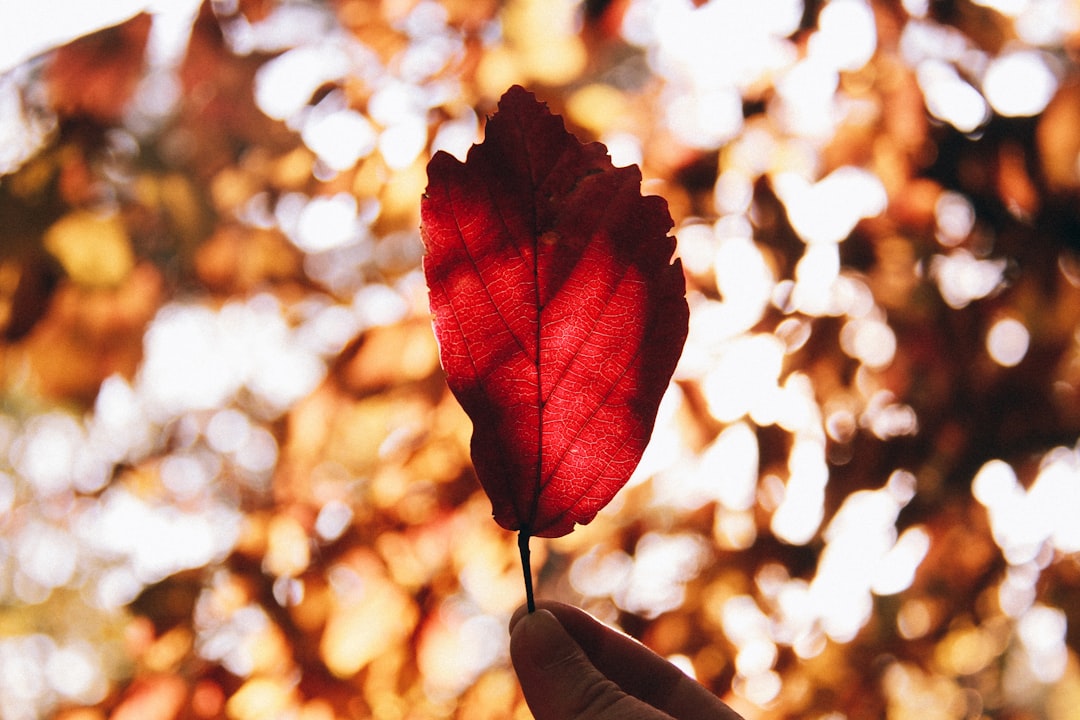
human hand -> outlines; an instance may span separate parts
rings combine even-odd
[[[739,715],[679,669],[635,640],[600,623],[582,611],[567,605],[551,602],[538,602],[535,614],[519,608],[510,621],[510,652],[525,698],[536,720],[741,720]]]

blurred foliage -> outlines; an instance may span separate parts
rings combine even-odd
[[[466,151],[504,88],[517,81],[536,91],[581,137],[605,140],[618,162],[640,162],[647,191],[668,198],[690,287],[691,337],[641,470],[592,525],[533,548],[539,595],[577,604],[671,657],[750,718],[1080,718],[1080,254],[1080,6],[1068,0],[754,3],[661,1],[211,0],[183,11],[138,14],[0,74],[0,201],[0,719],[528,718],[507,660],[506,620],[524,597],[514,538],[497,527],[468,463],[469,425],[442,382],[419,269],[418,203],[433,150]]]

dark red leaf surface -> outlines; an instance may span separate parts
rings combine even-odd
[[[503,528],[541,537],[558,537],[591,520],[624,484],[638,463],[652,431],[656,411],[686,340],[688,314],[681,263],[672,259],[675,239],[667,234],[673,225],[664,198],[640,195],[641,174],[637,166],[614,168],[602,143],[582,144],[565,129],[563,121],[522,87],[514,86],[505,93],[487,126],[485,140],[471,148],[465,164],[441,151],[428,164],[429,185],[422,201],[422,232],[426,250],[424,265],[441,357],[449,386],[475,425],[471,446],[474,468],[493,505],[494,518]]]

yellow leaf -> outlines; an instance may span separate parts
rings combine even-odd
[[[574,91],[567,99],[566,108],[567,115],[578,124],[599,137],[628,114],[628,103],[622,92],[610,85],[599,83],[592,83]]]
[[[310,542],[306,531],[296,519],[287,515],[278,515],[270,521],[268,529],[268,546],[263,565],[265,570],[278,577],[296,577],[306,569],[310,561]]]
[[[278,717],[293,704],[293,690],[280,681],[268,678],[254,678],[245,683],[226,703],[226,715],[232,720],[261,720],[265,718]]]
[[[385,652],[408,639],[418,620],[418,610],[412,599],[401,588],[385,577],[377,562],[363,557],[356,565],[349,567],[342,565],[333,571],[342,585],[324,632],[320,650],[327,667],[338,676],[347,677],[355,674]]]
[[[74,211],[60,219],[47,230],[44,240],[45,248],[56,257],[70,277],[78,284],[97,287],[113,287],[119,285],[130,273],[134,266],[134,256],[126,229],[116,214],[103,215],[87,211]]]

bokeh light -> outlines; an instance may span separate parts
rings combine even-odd
[[[993,359],[1002,366],[1011,367],[1022,361],[1028,350],[1030,341],[1030,334],[1025,326],[1020,321],[1009,318],[1005,318],[996,322],[989,330],[986,341],[987,350]]]
[[[1057,79],[1044,58],[1036,52],[1020,51],[995,58],[986,70],[983,80],[983,90],[989,103],[998,114],[1008,117],[1036,115],[1043,110],[1052,98],[1057,87]]]

